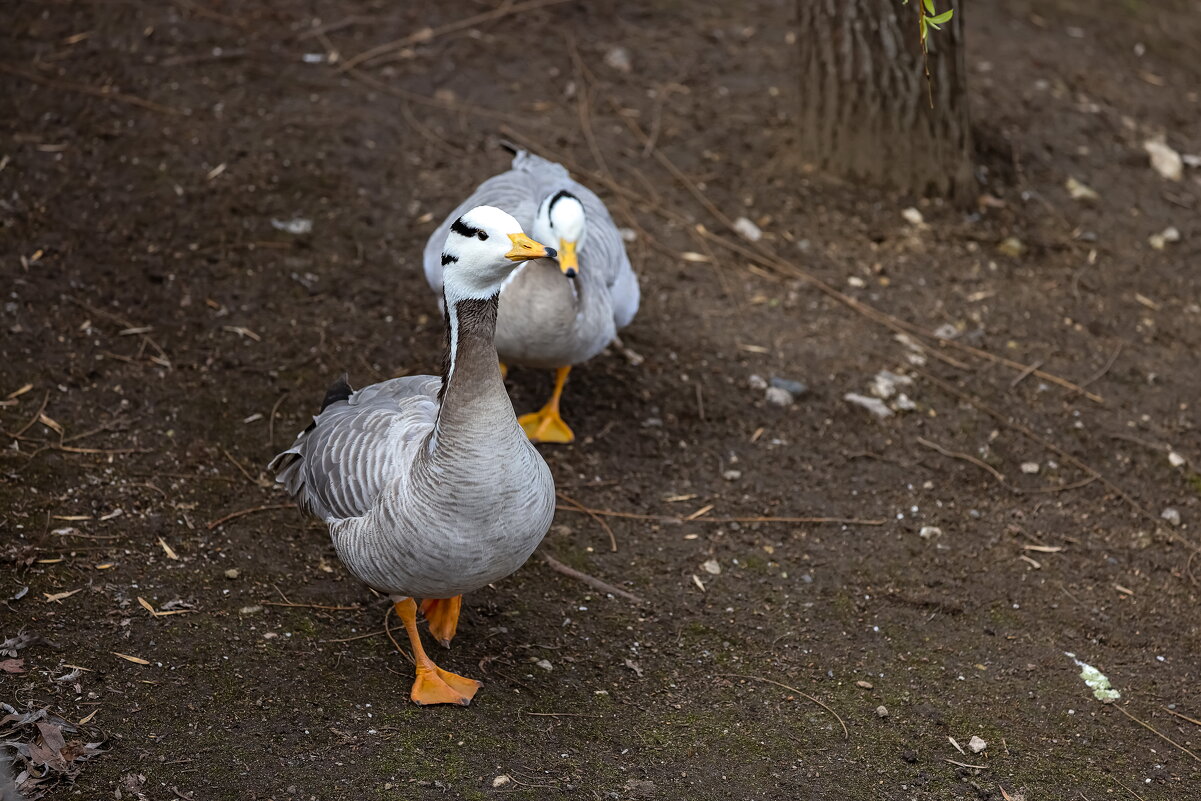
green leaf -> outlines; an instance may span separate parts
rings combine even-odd
[[[923,0],[923,4],[925,8],[929,15],[934,15],[936,12],[933,2],[933,0]]]
[[[945,23],[951,19],[953,15],[953,10],[948,10],[936,16],[928,18],[928,22],[937,26]]]

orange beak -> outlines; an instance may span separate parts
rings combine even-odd
[[[547,247],[533,240],[523,233],[508,235],[514,247],[506,254],[506,258],[513,261],[524,261],[547,257],[554,258],[558,253],[552,248]]]

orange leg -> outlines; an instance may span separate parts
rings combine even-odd
[[[540,411],[521,416],[518,421],[529,439],[534,442],[569,443],[574,442],[574,434],[560,416],[560,400],[571,366],[557,368],[554,390],[551,398]]]
[[[411,700],[418,705],[449,703],[467,706],[483,683],[442,670],[427,655],[422,645],[416,622],[417,606],[412,597],[396,602],[394,608],[404,625],[411,645],[416,666],[416,677],[410,693]]]
[[[424,599],[421,604],[421,612],[429,623],[430,632],[444,647],[448,647],[456,632],[462,601],[462,595],[446,599]]]

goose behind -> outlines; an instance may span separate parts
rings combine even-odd
[[[509,575],[524,563],[548,531],[556,501],[550,471],[519,425],[503,384],[493,343],[501,284],[521,262],[556,254],[529,238],[514,217],[496,208],[481,205],[451,222],[440,259],[445,269],[446,347],[442,377],[413,376],[389,380],[354,391],[343,380],[329,390],[319,414],[289,449],[275,457],[270,467],[301,507],[327,522],[339,557],[354,575],[376,590],[392,595],[417,657],[417,676],[410,695],[415,703],[469,703],[480,683],[441,670],[425,655],[416,627],[416,598],[420,598],[432,632],[445,645],[454,636],[462,595]]]

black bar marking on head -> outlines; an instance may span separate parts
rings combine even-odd
[[[441,255],[441,263],[443,267],[451,263],[458,263],[458,257],[444,252]]]
[[[464,222],[462,216],[454,221],[451,226],[451,231],[460,235],[468,238],[476,236],[481,230]]]

